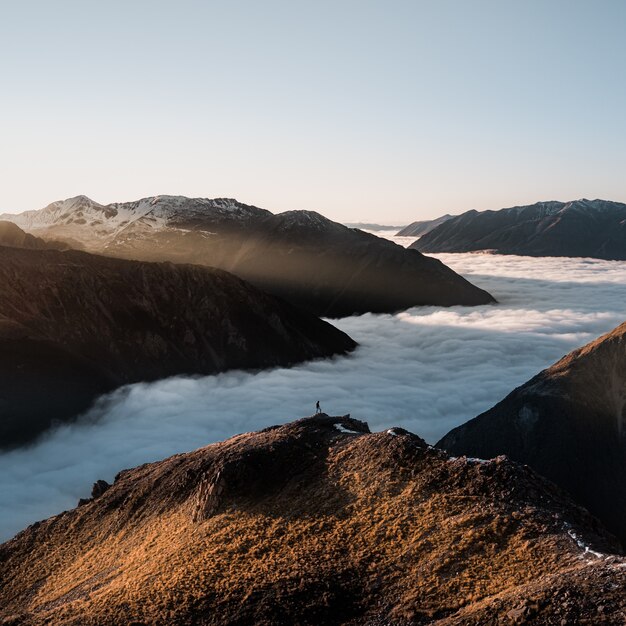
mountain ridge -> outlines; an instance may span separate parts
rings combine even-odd
[[[569,492],[575,500],[590,510],[626,545],[626,386],[626,322],[608,333],[573,351],[516,389],[492,408],[446,434],[437,445],[455,454],[468,454],[489,457],[504,453],[516,460],[527,464]]]
[[[134,202],[99,205],[82,195],[27,214],[1,216],[40,236],[77,242],[91,252],[123,258],[197,264],[220,268],[235,274],[264,290],[323,317],[340,317],[368,312],[389,313],[420,305],[450,306],[487,304],[495,301],[491,295],[470,283],[439,261],[356,229],[351,229],[312,211],[288,211],[277,214],[230,199],[191,199],[179,196],[155,196]]]
[[[445,221],[413,243],[410,247],[419,251],[433,253],[486,251],[499,254],[512,254],[532,256],[563,256],[599,258],[609,260],[626,260],[626,203],[596,199],[592,200],[583,199],[565,202],[549,201],[497,210],[481,211],[471,210]]]
[[[58,420],[66,421],[86,410],[98,396],[122,385],[177,375],[212,374],[231,369],[255,369],[280,366],[350,352],[357,344],[343,332],[307,312],[263,292],[226,271],[200,266],[123,260],[78,251],[38,250],[0,247],[0,381],[0,448],[27,442]]]
[[[111,486],[100,480],[79,507],[30,526],[0,547],[0,615],[4,624],[78,626],[101,624],[305,624],[387,625],[429,624],[592,623],[597,619],[616,624],[625,614],[626,562],[616,554],[617,544],[586,511],[574,505],[559,489],[529,469],[503,457],[490,461],[451,457],[400,427],[372,434],[366,424],[346,416],[321,415],[236,436],[197,450],[120,472]]]

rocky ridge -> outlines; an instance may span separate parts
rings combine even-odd
[[[502,454],[527,464],[568,491],[576,501],[587,508],[626,544],[626,324],[622,324],[611,332],[572,352],[515,390],[491,409],[449,432],[437,445],[455,454],[467,454],[488,458]]]
[[[346,624],[404,626],[410,624],[619,624],[626,620],[626,565],[613,538],[584,510],[574,505],[560,490],[528,468],[502,457],[490,461],[451,457],[401,428],[371,434],[366,424],[350,418],[321,415],[249,434],[119,473],[112,485],[95,484],[93,494],[77,508],[33,525],[0,547],[0,618],[5,626],[125,624]]]

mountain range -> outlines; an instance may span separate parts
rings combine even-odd
[[[568,491],[577,502],[590,510],[626,545],[626,323],[598,339],[572,352],[515,390],[491,409],[453,430],[436,444],[454,454],[464,454],[488,458],[503,454],[528,465]]]
[[[266,210],[227,199],[207,199],[176,196],[156,196],[133,202],[100,205],[83,195],[66,200],[55,202],[40,210],[0,217],[13,222],[30,233],[46,239],[62,240],[75,247],[110,256],[152,261],[168,261],[206,265],[232,272],[260,288],[321,316],[336,317],[368,312],[392,312],[418,305],[475,305],[495,302],[491,295],[471,284],[439,261],[359,230],[346,227],[311,211],[290,211],[275,215]]]
[[[626,614],[626,560],[617,556],[618,546],[595,519],[533,470],[502,457],[490,461],[452,457],[399,427],[372,434],[366,424],[350,418],[320,415],[280,426],[274,426],[117,474],[112,486],[101,480],[76,508],[31,526],[0,547],[0,619],[3,626],[179,625],[306,625],[335,624],[380,626],[498,624],[619,624]]]
[[[11,242],[27,243],[29,248],[1,246],[4,229],[0,223],[0,424],[0,448],[26,443],[53,424],[67,420],[86,410],[99,395],[125,384],[183,374],[211,374],[234,368],[255,369],[288,365],[310,359],[347,353],[355,347],[355,342],[344,333],[307,312],[263,292],[235,276],[221,270],[198,266],[141,262],[104,257],[79,251],[46,249],[46,243],[26,234],[18,235],[11,224]]]
[[[449,218],[422,236],[409,247],[428,253],[488,251],[493,253],[538,256],[590,257],[611,260],[626,260],[626,204],[611,201],[583,199],[569,202],[551,201],[493,211],[468,211],[460,215]]]
[[[415,221],[399,230],[395,236],[420,237],[426,234],[454,216],[446,214],[438,218],[430,220]]]

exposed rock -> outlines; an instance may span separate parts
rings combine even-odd
[[[361,625],[454,624],[561,623],[622,623],[626,608],[626,560],[616,554],[617,544],[586,511],[574,505],[561,491],[530,469],[502,457],[489,462],[449,456],[399,427],[372,435],[366,425],[346,417],[316,416],[249,434],[120,473],[110,488],[83,506],[34,525],[0,547],[0,618],[17,620],[22,626],[121,624],[340,624]]]
[[[91,497],[93,498],[97,498],[104,494],[106,490],[110,488],[110,484],[106,481],[101,479],[95,482],[92,488]]]

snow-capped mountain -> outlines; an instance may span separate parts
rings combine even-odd
[[[592,257],[613,260],[626,260],[626,204],[611,201],[582,199],[568,202],[550,201],[498,210],[480,212],[472,210],[446,220],[410,246],[422,252],[466,252],[484,250],[502,254],[514,254],[534,256],[557,256]]]
[[[117,236],[146,234],[172,227],[179,229],[208,228],[212,225],[231,222],[245,223],[251,220],[259,220],[270,215],[269,211],[240,203],[233,199],[219,198],[215,199],[193,198],[166,195],[149,197],[131,202],[102,205],[81,194],[73,198],[54,202],[40,210],[27,211],[20,214],[4,214],[0,219],[9,220],[31,233],[39,231],[48,236],[68,237],[89,247],[95,239],[103,243],[114,240]]]
[[[40,210],[0,217],[39,237],[64,241],[92,252],[118,257],[155,261],[163,260],[212,266],[232,272],[265,290],[319,315],[334,317],[367,312],[391,312],[417,305],[473,305],[494,302],[489,294],[475,287],[438,261],[361,231],[349,228],[331,220],[314,211],[289,211],[278,214],[231,199],[188,198],[180,196],[155,196],[131,202],[102,205],[83,196],[55,202]]]

